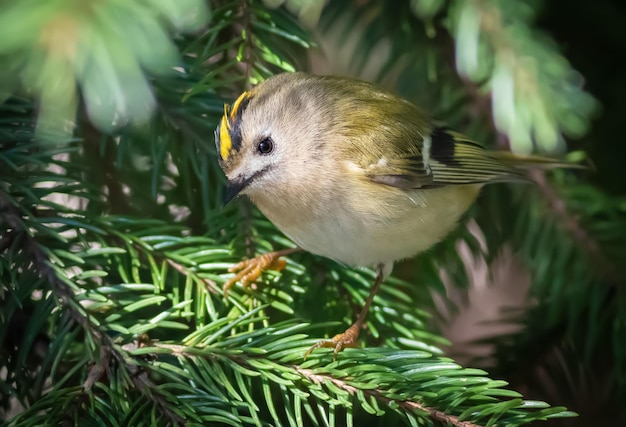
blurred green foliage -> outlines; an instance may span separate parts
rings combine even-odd
[[[208,6],[200,0],[89,1],[53,0],[42,3],[36,0],[25,1],[0,3],[0,53],[4,66],[0,76],[3,87],[0,93],[5,99],[17,88],[37,96],[40,105],[39,124],[43,135],[63,132],[71,136],[80,96],[92,122],[103,130],[125,126],[130,122],[146,122],[154,112],[156,104],[146,73],[154,75],[170,72],[180,62],[178,49],[168,33],[170,29],[182,32],[198,31],[207,22]],[[19,79],[19,87],[13,84]]]

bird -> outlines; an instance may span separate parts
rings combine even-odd
[[[226,204],[241,194],[247,196],[275,226],[298,246],[237,263],[229,271],[238,273],[225,284],[225,293],[239,280],[245,285],[257,279],[265,269],[282,269],[286,265],[282,257],[300,249],[350,266],[375,268],[376,278],[369,295],[356,320],[348,329],[328,340],[321,340],[308,350],[305,355],[320,347],[333,347],[335,357],[343,348],[356,346],[369,309],[382,282],[391,274],[394,263],[426,251],[448,235],[477,198],[482,187],[488,183],[528,181],[527,169],[534,166],[549,167],[563,165],[553,160],[535,156],[517,156],[505,151],[489,151],[469,138],[433,120],[415,104],[372,83],[348,77],[315,75],[302,72],[278,74],[243,92],[232,105],[227,104],[215,133],[218,162],[228,181],[224,200]]]

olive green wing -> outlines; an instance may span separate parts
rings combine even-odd
[[[515,161],[502,161],[496,153],[485,150],[483,147],[460,134],[443,127],[435,127],[428,136],[424,136],[419,147],[412,146],[409,153],[399,153],[396,157],[382,161],[368,168],[368,177],[375,182],[401,188],[432,188],[448,185],[456,185],[506,181],[526,181],[524,170],[514,167]]]

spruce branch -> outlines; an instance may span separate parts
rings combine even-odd
[[[59,135],[69,136],[73,131],[73,122],[80,103],[86,104],[92,121],[100,128],[110,129],[130,121],[141,122],[148,119],[155,104],[144,70],[154,74],[166,73],[176,64],[178,53],[171,32],[194,32],[204,24],[208,15],[206,4],[200,0],[165,5],[149,3],[123,4],[104,2],[93,8],[65,1],[48,4],[44,7],[28,2],[0,5],[0,37],[7,42],[0,46],[0,54],[7,65],[2,71],[2,78],[14,84],[2,86],[11,93],[23,90],[35,94],[39,99],[39,134],[44,137],[58,139]],[[23,25],[16,25],[21,20]]]
[[[231,327],[262,320],[247,316],[244,324],[240,318],[226,325],[222,323],[215,324],[216,332],[205,331],[211,341],[195,342],[194,347],[164,342],[156,342],[135,351],[135,356],[148,354],[158,358],[167,355],[175,355],[185,372],[194,373],[190,366],[205,366],[201,368],[224,378],[224,370],[241,373],[250,378],[260,377],[271,383],[286,386],[283,392],[299,395],[303,392],[325,402],[330,408],[341,407],[351,412],[354,400],[372,414],[383,415],[379,403],[409,418],[416,416],[461,427],[478,427],[484,424],[462,419],[473,418],[491,425],[498,420],[508,425],[521,425],[537,419],[572,415],[561,408],[549,408],[541,402],[522,401],[517,393],[500,388],[507,383],[486,379],[482,371],[464,369],[446,359],[439,359],[422,352],[375,348],[348,351],[351,357],[342,357],[331,364],[324,358],[314,358],[302,364],[293,363],[301,360],[303,352],[312,341],[302,334],[312,327],[305,324],[283,323],[245,333],[226,336]],[[236,396],[247,395],[242,381],[229,380],[227,384],[205,384],[215,394],[227,393]],[[277,403],[271,394],[264,397],[271,413]],[[203,382],[193,376],[179,379],[199,385]],[[257,402],[248,409],[255,412],[260,410]],[[288,413],[299,409],[284,407]],[[545,408],[535,412],[529,411],[530,408]],[[497,402],[494,397],[509,398]]]
[[[176,262],[169,258],[164,258],[168,265],[169,265],[182,275],[191,277],[198,282],[202,282],[206,285],[205,289],[209,292],[216,294],[221,294],[221,289],[216,282],[206,277],[200,277],[196,272],[180,263]]]
[[[60,305],[81,328],[87,335],[93,349],[99,349],[99,359],[90,370],[83,385],[83,389],[86,393],[96,381],[109,374],[109,368],[113,359],[120,368],[128,371],[135,387],[148,399],[154,403],[165,416],[177,425],[182,424],[182,419],[169,409],[169,403],[159,392],[157,387],[142,373],[132,372],[138,369],[128,362],[125,356],[118,348],[110,337],[98,327],[98,325],[81,304],[76,301],[74,291],[69,283],[69,278],[63,274],[60,269],[54,267],[54,262],[49,257],[23,220],[23,216],[20,208],[14,206],[10,198],[4,191],[0,191],[0,211],[2,219],[14,233],[22,234],[23,238],[21,244],[26,256],[31,262],[35,272],[41,277],[58,299]]]
[[[403,399],[396,399],[384,396],[381,390],[371,389],[362,390],[364,395],[370,396],[383,403],[388,405],[394,403],[408,412],[417,411],[428,413],[431,418],[436,421],[447,423],[456,427],[481,427],[480,425],[467,421],[461,421],[458,417],[422,404],[416,401],[412,401]],[[347,383],[341,379],[333,377],[329,375],[315,373],[310,369],[305,369],[295,365],[294,370],[313,383],[322,384],[327,381],[330,382],[339,388],[348,392],[352,395],[357,394],[360,390],[356,387]]]
[[[599,243],[581,224],[578,217],[568,208],[567,200],[558,191],[547,179],[544,172],[537,170],[532,170],[528,172],[532,179],[538,186],[542,195],[548,202],[560,226],[567,232],[583,251],[587,253],[590,263],[595,269],[599,271],[601,277],[606,279],[613,284],[618,285],[624,289],[626,285],[624,277],[613,264],[604,254]]]
[[[52,262],[46,254],[36,239],[29,231],[28,226],[23,222],[21,209],[13,205],[12,201],[8,195],[0,190],[0,211],[5,222],[11,229],[13,233],[19,233],[25,236],[21,242],[28,259],[30,259],[35,270],[42,279],[47,283],[58,298],[62,306],[66,308],[76,323],[81,326],[90,337],[93,342],[112,347],[113,345],[109,338],[98,329],[95,324],[89,321],[89,316],[79,304],[75,304],[73,297],[73,292],[65,280],[58,275],[59,270],[55,269]]]
[[[552,41],[528,24],[536,11],[524,3],[497,2],[490,0],[455,1],[450,11],[453,18],[451,30],[455,38],[456,64],[459,74],[473,81],[487,82],[493,107],[493,119],[497,129],[508,137],[515,152],[529,152],[536,143],[545,150],[554,151],[562,142],[562,132],[571,136],[580,136],[588,129],[591,113],[596,109],[596,101],[581,88],[582,79],[555,47]]]
[[[98,162],[101,166],[90,173],[98,173],[102,183],[107,189],[107,205],[112,214],[129,214],[132,210],[128,197],[124,192],[121,177],[115,161],[115,154],[117,146],[109,136],[100,132],[89,122],[88,123],[86,115],[82,128],[83,145],[86,157],[93,162]],[[103,151],[103,155],[99,154]]]

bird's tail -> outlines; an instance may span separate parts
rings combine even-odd
[[[505,151],[490,151],[489,154],[504,164],[511,167],[523,169],[535,168],[546,169],[569,169],[590,170],[594,169],[593,165],[588,158],[580,156],[582,160],[572,161],[562,161],[546,157],[531,155],[520,155]]]

